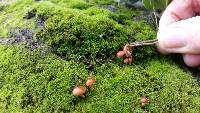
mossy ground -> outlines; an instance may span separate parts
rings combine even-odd
[[[140,11],[128,9],[121,7],[109,0],[43,0],[39,1],[29,0],[17,0],[4,4],[0,5],[0,72],[0,112],[28,112],[64,112],[136,112],[191,112],[198,113],[200,105],[200,90],[195,79],[193,79],[190,73],[181,69],[168,58],[162,58],[156,51],[155,47],[145,47],[135,48],[133,52],[134,59],[134,63],[128,66],[124,65],[121,60],[115,58],[116,52],[121,49],[126,43],[131,42],[155,38],[156,32],[144,21],[134,22],[133,17],[139,15]],[[84,85],[86,81],[91,73],[97,81],[94,85],[92,90],[88,88],[84,98],[75,97],[71,93],[72,89],[77,86]],[[141,96],[147,96],[150,100],[150,104],[141,108],[139,100]],[[115,6],[114,9],[107,8],[111,6]]]

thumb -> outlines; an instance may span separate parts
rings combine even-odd
[[[158,41],[158,49],[165,53],[181,53],[196,54],[200,54],[200,16],[198,16],[184,20],[179,21],[171,24],[165,27],[166,28],[159,29],[159,31],[157,35]]]

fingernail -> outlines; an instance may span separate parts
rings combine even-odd
[[[160,35],[159,41],[160,45],[161,45],[165,48],[169,48],[167,49],[174,48],[181,48],[185,46],[186,46],[187,43],[186,38],[188,36],[183,30],[177,29],[170,29],[172,30],[168,30]]]

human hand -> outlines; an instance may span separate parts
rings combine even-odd
[[[158,41],[158,49],[163,53],[181,53],[183,56],[184,62],[189,66],[193,67],[200,66],[200,16],[196,16],[200,13],[200,0],[173,0],[169,6],[167,8],[163,14],[160,21],[159,26],[159,30],[157,35]]]

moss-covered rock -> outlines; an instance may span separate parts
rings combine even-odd
[[[74,97],[71,93],[72,90],[75,86],[84,85],[84,83],[87,79],[88,73],[84,65],[80,65],[74,62],[67,62],[57,58],[55,55],[49,55],[42,57],[43,56],[38,57],[39,51],[31,52],[24,52],[22,48],[18,47],[14,49],[14,47],[6,47],[0,46],[0,54],[1,52],[0,61],[0,68],[1,66],[0,73],[1,78],[0,108],[0,112],[56,112],[72,110],[73,105],[80,99]]]
[[[156,32],[144,21],[134,22],[133,17],[139,15],[141,11],[128,9],[117,5],[110,0],[10,0],[10,1],[0,5],[0,82],[0,112],[60,112],[140,112],[193,112],[198,113],[200,105],[200,90],[196,81],[192,78],[190,73],[181,69],[169,59],[160,57],[155,50],[155,47],[139,47],[133,49],[134,63],[129,66],[124,66],[120,60],[115,58],[115,55],[126,43],[156,38]],[[71,93],[74,87],[79,86],[83,86],[91,73],[97,81],[91,89],[87,87],[85,98],[74,97]],[[144,107],[140,106],[140,96],[146,96],[150,99],[150,103]],[[113,11],[108,9],[108,5],[117,8]]]
[[[80,98],[74,97],[71,93],[72,89],[76,86],[84,85],[89,75],[89,73],[84,65],[73,62],[65,61],[56,57],[55,55],[51,54],[40,56],[38,51],[28,52],[20,47],[6,47],[0,46],[0,73],[1,77],[0,92],[0,111],[3,112],[77,112],[135,112],[139,111],[142,112],[146,111],[151,112],[196,112],[199,110],[200,102],[200,91],[197,85],[188,74],[172,64],[168,63],[164,60],[150,61],[145,65],[131,66],[125,66],[121,67],[116,64],[107,64],[95,67],[92,73],[97,81],[93,90],[88,90],[84,98]],[[147,96],[150,100],[150,104],[144,108],[140,107],[140,102],[139,100],[141,96]]]
[[[25,31],[31,31],[34,33],[35,37],[33,42],[38,41],[47,44],[49,48],[53,48],[54,53],[63,56],[67,59],[73,59],[88,62],[94,64],[97,62],[106,62],[115,57],[116,51],[120,49],[127,43],[128,39],[131,41],[149,39],[155,38],[155,33],[145,22],[141,22],[137,23],[132,21],[132,17],[138,14],[138,10],[134,13],[128,9],[119,9],[118,12],[114,13],[106,9],[96,7],[93,5],[88,5],[88,8],[84,10],[79,8],[72,6],[75,2],[67,1],[59,1],[54,0],[46,1],[35,2],[31,0],[26,1],[19,1],[10,5],[8,9],[2,12],[0,20],[2,25],[0,36],[5,37],[11,37],[18,38],[23,36]],[[143,50],[143,54],[151,55],[154,49],[152,48],[146,51],[143,49],[138,51],[134,53],[139,53]],[[145,55],[136,55],[136,57],[141,58]],[[86,2],[80,0],[80,2],[84,2],[86,5]],[[88,4],[92,4],[91,0]],[[31,38],[29,36],[24,38]],[[22,31],[17,30],[20,28]],[[12,17],[11,19],[7,17]]]
[[[197,84],[188,76],[186,72],[181,71],[177,66],[173,66],[172,67],[173,63],[166,63],[166,61],[161,59],[157,61],[149,61],[146,65],[136,66],[127,66],[121,67],[117,65],[113,64],[107,64],[100,67],[95,68],[95,73],[97,80],[97,84],[95,84],[95,90],[90,94],[89,94],[88,98],[84,103],[80,102],[76,108],[76,111],[87,112],[120,112],[118,113],[125,112],[178,112],[199,112],[199,108],[200,102],[199,94],[200,94]],[[147,96],[150,100],[150,104],[142,108],[140,104],[140,97]]]
[[[58,17],[56,16],[51,19],[48,20],[43,31],[38,33],[39,34],[38,38],[43,38],[49,44],[56,47],[56,49],[55,53],[66,56],[68,59],[73,58],[80,58],[85,60],[88,59],[93,60],[103,58],[105,59],[108,56],[113,56],[119,48],[126,40],[127,37],[126,34],[123,34],[123,30],[121,26],[120,26],[115,22],[114,21],[104,17],[98,16],[90,16],[82,14],[78,14],[72,15],[71,14],[66,17]]]

